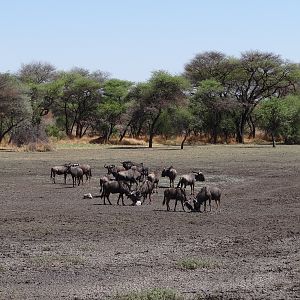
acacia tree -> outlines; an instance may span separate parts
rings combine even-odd
[[[0,74],[0,143],[4,137],[20,124],[30,117],[31,113],[30,105],[29,104],[29,100],[26,96],[25,89],[23,85],[19,82],[15,78],[8,74]]]
[[[23,64],[17,74],[18,78],[25,84],[28,86],[28,94],[30,102],[32,109],[32,125],[39,125],[43,117],[49,113],[50,109],[54,102],[54,98],[52,95],[52,90],[53,88],[52,83],[57,75],[56,70],[54,66],[48,63],[44,62],[33,62],[28,64]]]
[[[152,75],[148,82],[140,84],[134,88],[137,89],[132,93],[139,97],[139,101],[143,103],[142,107],[143,107],[147,122],[148,126],[149,142],[149,148],[152,148],[153,144],[153,139],[158,129],[157,125],[160,117],[163,111],[173,106],[179,105],[177,106],[183,105],[186,95],[184,91],[187,89],[188,85],[187,81],[183,77],[179,76],[171,76],[168,72],[162,71],[155,71]]]
[[[98,109],[99,114],[98,127],[102,128],[102,131],[104,131],[103,139],[108,142],[116,126],[120,124],[122,115],[124,114],[129,106],[129,100],[127,97],[129,90],[133,83],[129,81],[122,80],[116,79],[111,79],[104,82],[102,86],[102,102],[99,104]]]
[[[264,99],[272,97],[281,97],[285,95],[293,89],[297,79],[297,75],[295,65],[283,60],[279,56],[272,53],[266,53],[255,51],[243,53],[240,59],[236,69],[232,77],[232,93],[236,98],[238,102],[242,104],[242,109],[240,117],[237,121],[237,140],[240,144],[244,142],[244,134],[245,126],[255,107]]]
[[[265,99],[258,107],[255,111],[255,114],[258,120],[258,123],[261,129],[265,130],[267,134],[271,136],[273,148],[276,146],[276,138],[281,136],[285,138],[290,134],[294,137],[295,141],[299,140],[300,136],[300,124],[299,120],[300,106],[300,97],[294,97],[288,97],[284,99],[270,98],[272,99]]]
[[[77,73],[62,73],[56,83],[59,88],[58,97],[53,108],[54,115],[63,119],[64,129],[67,136],[71,137],[75,131],[76,137],[81,138],[87,131],[90,128],[97,117],[97,109],[102,97],[100,90],[100,83],[87,77],[85,77]]]
[[[227,140],[227,130],[224,131],[224,124],[226,117],[231,116],[233,110],[238,111],[239,107],[236,101],[230,97],[228,95],[224,96],[224,87],[220,83],[213,79],[201,81],[199,85],[195,94],[192,99],[194,105],[198,106],[200,105],[202,109],[200,109],[202,115],[198,117],[203,119],[204,127],[208,131],[211,137],[211,142],[215,144],[217,143],[217,138],[223,134],[225,135],[225,140]]]
[[[214,52],[206,52],[202,54],[198,54],[190,63],[185,66],[185,75],[197,86],[202,80],[209,79],[214,79],[221,83],[224,90],[220,96],[234,98],[240,104],[241,108],[235,118],[236,130],[236,138],[238,142],[243,143],[244,139],[245,128],[247,121],[251,121],[251,114],[258,103],[264,99],[274,96],[281,97],[293,89],[299,75],[296,66],[286,61],[282,60],[279,56],[272,53],[268,53],[256,51],[244,52],[239,59],[228,57],[220,53]]]

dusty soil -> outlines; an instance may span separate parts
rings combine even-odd
[[[208,299],[300,299],[300,202],[299,193],[300,171],[300,146],[280,146],[273,150],[270,146],[229,146],[211,146],[187,147],[183,152],[176,148],[100,147],[96,149],[62,150],[46,153],[17,153],[0,151],[0,299],[111,299],[114,295],[153,288],[172,288],[189,300],[200,294]],[[169,182],[162,177],[158,194],[153,196],[152,205],[132,206],[116,206],[116,196],[111,197],[113,204],[104,206],[101,198],[83,199],[83,194],[90,192],[95,196],[99,195],[99,176],[105,174],[104,164],[128,159],[144,163],[154,170],[160,170],[165,166],[173,165],[181,174],[200,169],[206,176],[206,183],[197,183],[195,191],[205,184],[222,187],[221,212],[217,213],[214,205],[212,212],[202,213],[183,212],[179,204],[176,212],[166,212],[166,207],[162,206],[163,191]],[[50,167],[71,161],[89,163],[93,168],[93,177],[90,183],[72,189],[71,178],[65,186],[61,176],[55,185],[50,182]],[[206,263],[194,270],[182,268],[182,261],[191,259]]]

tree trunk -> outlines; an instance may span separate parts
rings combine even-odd
[[[67,106],[66,101],[64,106],[65,122],[65,131],[67,136],[69,136],[69,124],[67,110]]]
[[[152,123],[150,127],[149,134],[149,148],[152,148],[153,142],[154,132],[155,126],[161,114],[161,112],[160,110],[155,118],[154,118]]]
[[[140,137],[143,126],[144,123],[142,122],[140,122],[138,128],[135,133],[134,137],[137,138],[139,138]]]
[[[217,135],[218,137],[217,133],[217,129],[215,125],[211,132],[211,142],[214,144],[218,143],[217,142]]]
[[[181,143],[181,149],[183,149],[184,144],[187,138],[188,134],[185,134],[183,139]]]
[[[108,143],[112,134],[114,125],[111,123],[109,127],[109,130],[106,137],[106,142]]]
[[[237,128],[237,134],[236,138],[238,143],[244,143],[244,131],[248,115],[249,110],[248,109],[244,109],[246,110],[242,113],[240,121],[236,123],[238,127]]]
[[[272,145],[275,149],[276,146],[275,139],[273,132],[271,133],[272,141]]]
[[[252,117],[251,114],[250,114],[248,118],[248,124],[250,128],[250,131],[249,138],[255,138],[256,134],[256,128]]]
[[[119,142],[121,142],[125,136],[128,129],[131,124],[131,120],[126,126],[122,133],[120,135]]]
[[[149,148],[152,148],[153,146],[153,140],[154,134],[152,133],[150,133],[149,138]]]

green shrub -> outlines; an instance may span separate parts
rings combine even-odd
[[[47,136],[52,137],[56,137],[54,138],[61,139],[66,137],[66,136],[65,132],[61,131],[56,125],[47,125],[45,130],[47,135]]]
[[[175,291],[168,289],[155,288],[150,290],[138,292],[134,292],[124,295],[117,295],[112,299],[115,300],[184,300],[184,298],[176,293]]]
[[[191,258],[186,259],[182,260],[181,260],[177,262],[177,266],[182,269],[187,270],[193,270],[201,268],[212,268],[216,267],[216,264],[214,262],[207,260]]]

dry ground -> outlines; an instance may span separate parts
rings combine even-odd
[[[116,294],[156,287],[174,289],[188,300],[199,294],[208,299],[277,299],[300,299],[300,200],[299,196],[300,168],[300,146],[280,146],[273,150],[270,146],[217,146],[186,147],[184,151],[175,148],[102,147],[90,149],[61,150],[45,153],[28,153],[0,152],[0,299],[109,299]],[[153,204],[140,206],[116,206],[116,196],[112,197],[113,206],[103,205],[101,198],[83,199],[83,194],[89,192],[95,195],[99,194],[98,184],[99,176],[105,173],[104,163],[117,163],[128,159],[143,162],[154,170],[161,170],[163,166],[174,165],[180,174],[199,169],[205,174],[207,180],[205,184],[216,185],[222,188],[221,213],[216,213],[214,205],[212,213],[183,213],[179,204],[177,212],[166,212],[162,204],[163,187],[169,185],[167,180],[161,180],[159,194],[153,196]],[[72,189],[70,177],[67,185],[62,184],[64,178],[58,177],[56,185],[50,182],[50,166],[72,161],[89,163],[93,168],[92,183]],[[193,259],[199,263],[196,269],[183,269],[183,261],[189,263]],[[197,191],[204,183],[197,183]]]

